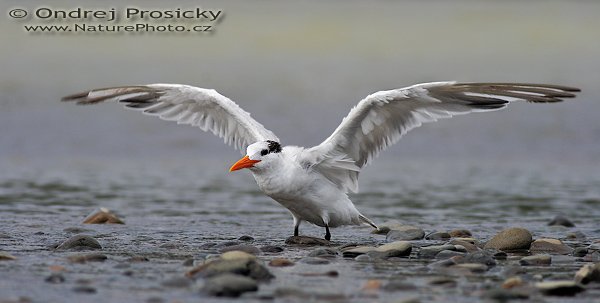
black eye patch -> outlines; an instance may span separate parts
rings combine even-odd
[[[261,152],[261,156],[264,156],[268,154],[269,152],[267,149],[263,149]]]

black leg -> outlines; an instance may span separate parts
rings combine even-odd
[[[329,227],[328,225],[325,225],[326,230],[325,239],[326,240],[328,240],[329,241],[331,237],[331,236],[330,232]]]
[[[299,234],[299,225],[296,225],[294,228],[294,236],[298,236]]]

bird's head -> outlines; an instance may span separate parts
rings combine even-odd
[[[275,141],[269,140],[264,141],[260,141],[252,144],[247,147],[246,156],[239,160],[234,164],[230,167],[230,172],[238,170],[245,168],[257,168],[259,169],[268,166],[270,161],[274,160],[282,150],[280,143]]]

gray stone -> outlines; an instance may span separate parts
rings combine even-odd
[[[304,236],[292,236],[288,238],[287,238],[285,242],[285,243],[289,245],[310,246],[328,246],[332,243],[331,242],[327,240],[319,238]]]
[[[485,244],[484,248],[492,248],[500,250],[512,250],[529,249],[532,241],[532,234],[526,229],[517,227],[513,227],[504,230],[497,234],[489,241]]]
[[[463,229],[456,229],[449,232],[450,236],[454,238],[464,238],[471,237],[472,235],[472,234],[469,230]]]
[[[218,251],[222,253],[232,251],[241,251],[249,254],[256,255],[260,255],[261,253],[260,249],[252,245],[242,244],[238,245],[234,245],[225,247]]]
[[[380,258],[387,258],[394,257],[409,256],[412,250],[412,246],[410,242],[404,241],[398,241],[386,244],[385,244],[376,248],[373,252]]]
[[[464,247],[467,252],[475,252],[480,250],[477,246],[467,241],[458,239],[453,239],[448,243],[455,245],[460,245]]]
[[[440,252],[444,250],[455,250],[455,246],[453,245],[447,244],[445,245],[435,245],[423,247],[419,250],[418,255],[421,258],[435,258],[436,255]]]
[[[550,265],[552,261],[552,257],[549,255],[535,255],[531,256],[527,256],[522,258],[519,262],[521,265],[526,266]]]
[[[573,296],[576,294],[585,290],[580,284],[573,281],[566,280],[564,281],[556,281],[540,282],[535,284],[535,287],[543,293],[543,294],[553,296]]]
[[[495,266],[497,264],[495,260],[494,261],[494,256],[492,251],[476,251],[478,252],[469,253],[464,257],[463,262],[468,263],[476,263],[485,265],[489,267]]]
[[[587,284],[591,282],[600,282],[600,263],[595,263],[597,264],[587,264],[585,265],[576,272],[575,277],[575,281],[583,284]]]
[[[476,263],[462,263],[449,267],[453,269],[463,270],[467,270],[474,273],[482,273],[487,271],[488,270],[488,266],[484,264]]]
[[[542,253],[565,254],[570,254],[574,251],[572,248],[564,244],[558,239],[550,239],[545,238],[541,239],[534,240],[529,250],[533,253]]]
[[[438,259],[448,259],[455,256],[462,256],[466,254],[463,252],[448,250],[443,250],[435,255],[435,258]]]
[[[80,285],[73,288],[73,290],[74,292],[81,293],[93,294],[97,292],[96,288],[86,285]]]
[[[483,297],[491,300],[494,302],[506,302],[516,300],[524,300],[529,298],[529,294],[525,291],[519,290],[513,290],[498,288],[492,289],[484,293]]]
[[[558,215],[552,219],[548,224],[550,226],[558,226],[573,227],[575,226],[568,218],[563,215]]]
[[[76,235],[71,237],[56,247],[56,250],[97,250],[102,249],[102,247],[97,240],[92,237],[88,235]]]
[[[427,235],[426,235],[425,239],[430,240],[447,240],[451,238],[451,236],[449,233],[445,232],[441,232],[437,231],[439,232],[433,232]]]
[[[360,255],[366,254],[367,253],[376,249],[375,247],[365,246],[357,246],[359,247],[349,248],[342,250],[342,256],[345,258],[354,258]]]
[[[260,249],[263,253],[279,253],[284,251],[284,248],[283,248],[279,246],[269,245],[265,245],[267,246],[261,246]]]
[[[52,273],[50,276],[46,277],[45,281],[49,283],[56,284],[62,283],[65,282],[65,277],[60,273]]]
[[[583,257],[588,254],[588,249],[585,247],[576,247],[573,252],[573,256],[578,257]]]
[[[338,254],[339,253],[335,250],[330,248],[320,248],[310,252],[308,255],[310,257],[318,257],[331,258],[335,258]]]
[[[183,261],[185,262],[182,262],[182,265],[187,267],[192,266],[194,265],[194,261],[196,261],[192,258],[189,258]]]
[[[78,263],[97,262],[103,262],[107,260],[107,256],[103,254],[97,253],[92,253],[90,254],[84,254],[72,255],[67,257],[68,261],[72,263]]]
[[[210,278],[206,279],[202,290],[209,295],[221,297],[237,297],[246,292],[258,291],[258,283],[254,280],[245,276],[228,273],[227,274],[223,274]]]
[[[250,236],[246,235],[244,235],[240,237],[239,236],[238,240],[243,241],[254,241],[254,238]]]
[[[421,229],[417,227],[406,225],[404,225],[391,230],[387,233],[386,240],[389,242],[397,241],[416,240],[423,239],[426,233]]]
[[[191,277],[201,276],[207,278],[216,276],[228,273],[246,276],[259,281],[268,281],[275,277],[268,271],[269,270],[257,261],[252,259],[243,259],[223,260],[219,260],[211,261],[194,268],[186,273],[186,276]]]

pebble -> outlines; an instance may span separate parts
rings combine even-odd
[[[437,259],[448,259],[455,256],[462,256],[466,254],[463,252],[448,250],[444,250],[435,255],[436,260]]]
[[[600,260],[600,251],[595,251],[591,253],[587,252],[589,253],[583,257],[583,261],[588,262],[599,262]]]
[[[330,241],[324,239],[306,236],[291,236],[285,240],[285,243],[289,245],[311,246],[328,246],[331,244]]]
[[[544,253],[565,254],[570,254],[574,251],[572,248],[564,244],[558,239],[542,238],[543,239],[538,239],[534,241],[531,245],[530,250],[533,253]]]
[[[566,238],[572,240],[584,240],[586,239],[586,235],[582,232],[580,231],[573,231],[575,232],[570,232],[566,234]]]
[[[522,258],[519,262],[520,265],[527,266],[546,265],[550,265],[552,261],[552,257],[549,255],[545,254],[541,254],[539,255],[527,256]]]
[[[240,236],[238,239],[238,240],[243,241],[252,241],[256,240],[252,237],[247,235],[242,235],[244,236]]]
[[[194,265],[195,260],[193,258],[189,258],[187,259],[182,262],[182,266],[184,266],[189,267]]]
[[[430,279],[428,282],[428,284],[433,285],[440,285],[444,286],[453,287],[457,285],[457,282],[453,279],[451,277],[439,276],[440,277],[435,277]]]
[[[578,257],[583,257],[588,254],[588,249],[585,247],[576,247],[573,252],[573,256]]]
[[[450,244],[463,246],[467,252],[475,252],[480,250],[480,248],[470,242],[463,240],[457,239],[453,239],[449,241],[449,245]]]
[[[240,251],[248,253],[248,254],[257,255],[261,254],[261,250],[256,247],[252,245],[242,244],[238,244],[240,245],[234,245],[225,247],[219,250],[221,252],[236,251]]]
[[[501,287],[505,289],[509,289],[522,286],[526,283],[519,277],[512,277],[507,279],[503,282]]]
[[[282,258],[273,258],[268,264],[269,266],[278,267],[286,267],[295,265],[296,264],[292,261],[288,259]]]
[[[119,218],[107,208],[101,208],[96,210],[89,215],[83,220],[82,224],[124,224],[126,223]]]
[[[483,297],[489,299],[493,302],[506,302],[516,300],[524,300],[529,298],[529,294],[526,290],[524,291],[517,291],[510,289],[506,289],[499,288],[495,289],[491,289],[484,293]]]
[[[310,257],[318,257],[331,258],[335,258],[338,254],[339,253],[335,250],[330,248],[320,248],[310,252],[308,255]]]
[[[550,226],[556,226],[573,227],[575,226],[568,218],[563,215],[558,215],[552,219],[548,224]]]
[[[227,273],[206,279],[203,288],[204,292],[214,296],[223,297],[237,297],[246,292],[257,291],[258,289],[258,282],[245,276]]]
[[[7,260],[16,260],[17,258],[10,254],[6,252],[1,252],[0,250],[0,261]]]
[[[464,238],[471,237],[472,235],[472,234],[469,230],[463,229],[454,229],[449,232],[449,235],[454,238]]]
[[[67,260],[72,263],[78,263],[97,262],[103,262],[107,260],[107,256],[103,254],[97,253],[93,253],[91,254],[84,254],[72,255],[67,257]]]
[[[453,245],[447,244],[445,245],[435,245],[423,247],[419,250],[418,255],[421,258],[435,258],[436,255],[440,252],[444,250],[452,250],[452,251],[456,250],[455,246]]]
[[[556,281],[540,282],[535,284],[536,288],[546,295],[557,296],[573,296],[576,294],[585,290],[580,284],[573,281],[566,280],[562,281]]]
[[[97,250],[102,249],[102,247],[97,240],[92,237],[88,235],[76,235],[71,237],[57,246],[55,250]]]
[[[403,225],[393,229],[388,232],[386,237],[386,241],[390,242],[397,241],[401,241],[416,240],[423,239],[426,233],[420,228],[408,225]]]
[[[342,256],[345,258],[354,258],[360,255],[366,254],[367,253],[376,249],[375,247],[367,246],[357,246],[359,247],[350,248],[342,250]]]
[[[582,267],[576,272],[575,277],[575,281],[579,283],[586,284],[587,284],[591,282],[600,282],[600,263],[595,263],[597,264],[587,264]]]
[[[397,241],[385,244],[376,248],[373,251],[380,254],[380,257],[385,258],[396,257],[409,256],[412,250],[412,243],[405,241]]]
[[[269,245],[265,245],[267,246],[261,246],[259,249],[264,253],[279,253],[284,251],[284,248],[283,248],[279,246]]]
[[[82,293],[92,294],[97,292],[96,288],[86,285],[81,285],[73,288],[74,293],[75,292]]]
[[[463,270],[461,269],[467,270],[474,273],[482,273],[487,271],[488,270],[488,266],[478,263],[460,263],[462,264],[457,264],[450,267],[449,268]]]
[[[269,270],[256,260],[250,259],[238,259],[228,260],[216,259],[218,260],[208,262],[194,268],[187,272],[185,276],[194,278],[194,277],[199,276],[207,278],[225,274],[234,274],[246,276],[259,281],[268,281],[275,277],[268,271]]]
[[[495,252],[486,250],[487,251],[479,251],[471,253],[469,253],[461,260],[465,263],[476,263],[485,265],[489,267],[493,267],[497,264],[494,258],[494,253]]]
[[[424,238],[427,240],[447,240],[451,238],[451,236],[449,233],[445,232],[434,232],[429,234]]]
[[[230,251],[228,251],[220,255],[220,259],[223,260],[256,260],[256,259],[255,255],[248,253],[244,251],[234,250]]]
[[[395,220],[391,220],[393,221],[388,221],[381,224],[378,224],[379,229],[376,229],[371,232],[373,234],[385,234],[389,233],[389,231],[400,228],[405,225]]]
[[[490,240],[485,244],[484,248],[492,248],[500,250],[514,250],[527,249],[530,247],[532,240],[532,234],[526,229],[517,227],[513,227],[504,230],[497,234]]]
[[[65,277],[60,273],[53,273],[46,277],[45,281],[49,283],[56,284],[62,283],[65,282]]]

